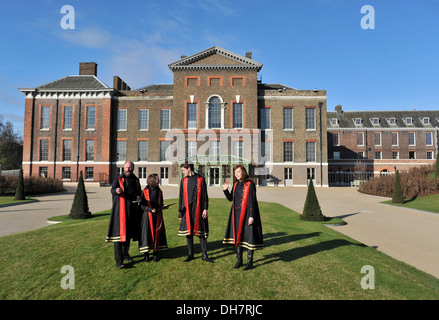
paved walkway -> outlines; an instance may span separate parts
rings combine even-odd
[[[341,218],[348,224],[332,228],[354,239],[379,250],[396,259],[407,263],[423,271],[432,274],[439,279],[439,215],[381,204],[386,198],[365,195],[357,192],[356,188],[344,187],[333,187],[329,188],[315,188],[324,215]],[[70,210],[74,194],[75,187],[66,186],[67,192],[50,195],[34,196],[39,202],[28,203],[0,208],[0,236],[36,229],[49,225],[47,218],[54,216],[68,214]],[[258,191],[258,200],[277,202],[297,212],[302,212],[307,189],[299,187],[260,187]],[[86,186],[89,204],[91,212],[97,212],[111,208],[110,187]],[[164,186],[163,191],[167,199],[178,197],[178,187]],[[211,198],[223,197],[222,188],[218,187],[209,187],[209,194]]]

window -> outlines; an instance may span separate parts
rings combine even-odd
[[[333,146],[340,146],[340,133],[336,132],[338,133],[333,133]]]
[[[187,157],[195,157],[197,154],[197,142],[195,141],[188,141],[187,144]]]
[[[399,152],[397,151],[392,151],[392,159],[399,159]]]
[[[138,167],[138,178],[141,179],[146,179],[147,177],[147,168],[145,167]]]
[[[392,117],[393,118],[388,118],[387,120],[390,125],[396,125],[396,118]]]
[[[354,118],[353,120],[355,125],[357,126],[361,126],[362,124],[362,119],[360,118]]]
[[[335,160],[339,160],[340,158],[340,151],[333,151],[333,159]]]
[[[393,132],[391,133],[392,141],[392,146],[397,146],[398,144],[398,132]]]
[[[409,151],[409,159],[416,159],[416,152],[414,151]]]
[[[149,120],[149,110],[147,109],[140,109],[139,112],[139,130],[148,130]]]
[[[94,130],[95,128],[95,107],[93,106],[87,106],[86,111],[86,129],[90,130]]]
[[[357,132],[357,146],[364,146],[364,132]]]
[[[429,125],[430,123],[430,118],[428,117],[423,117],[422,119],[422,123],[425,125]]]
[[[243,141],[233,141],[233,155],[237,157],[242,158],[243,156]]]
[[[316,128],[315,113],[315,109],[313,108],[307,108],[305,109],[306,113],[306,130],[315,130]]]
[[[93,180],[94,172],[94,168],[92,167],[85,167],[85,180]]]
[[[292,180],[293,178],[293,168],[284,168],[284,179],[287,180]]]
[[[148,141],[143,140],[139,140],[141,141],[138,141],[138,160],[141,161],[147,161],[148,159]]]
[[[433,145],[433,133],[431,132],[426,132],[426,145],[430,146]]]
[[[93,140],[86,140],[86,161],[94,161],[95,145],[95,141]]]
[[[118,131],[121,130],[123,131],[127,129],[127,110],[125,109],[120,109],[118,110],[117,123],[117,129]]]
[[[284,162],[293,162],[293,142],[284,142],[283,144],[283,148]]]
[[[63,129],[66,130],[70,130],[72,129],[73,117],[73,107],[71,106],[64,106],[64,110]]]
[[[306,142],[306,162],[315,162],[316,160],[316,143],[314,142]]]
[[[363,151],[359,151],[358,153],[357,151],[357,158],[360,159],[364,159],[364,152]]]
[[[170,141],[161,141],[160,144],[160,161],[168,161],[170,157],[169,151]]]
[[[209,99],[208,122],[208,128],[212,129],[213,128],[221,128],[221,123],[222,125],[221,118],[221,102],[219,98],[217,97],[213,97]]]
[[[63,140],[62,158],[62,161],[71,161],[71,154],[72,144],[72,140]]]
[[[370,120],[371,122],[374,126],[379,125],[379,118],[371,118]]]
[[[39,167],[39,176],[45,178],[48,176],[48,167]]]
[[[375,154],[375,159],[379,160],[382,159],[382,152],[380,151],[376,151]]]
[[[283,129],[286,130],[293,130],[293,109],[291,108],[284,108],[283,111]]]
[[[243,128],[243,107],[242,103],[233,103],[233,128]]]
[[[163,130],[169,130],[170,128],[170,116],[171,110],[169,109],[161,109],[161,114],[160,129]]]
[[[195,103],[188,103],[187,106],[187,127],[188,129],[197,128],[197,104]]]
[[[375,146],[380,146],[382,145],[381,132],[375,132],[374,134]]]
[[[50,107],[48,106],[44,106],[42,107],[41,108],[40,129],[47,130],[50,128]]]
[[[126,141],[124,140],[118,140],[116,146],[116,161],[125,161],[126,159]]]
[[[338,126],[338,119],[336,118],[331,118],[329,119],[331,126]]]
[[[415,140],[415,132],[408,132],[409,142],[409,146],[414,146],[416,145]]]
[[[219,141],[210,141],[209,144],[209,155],[212,156],[218,156],[220,153],[220,146]]]
[[[412,125],[413,123],[413,119],[410,117],[406,117],[408,118],[405,118],[406,125]]]
[[[263,108],[261,110],[260,108],[260,113],[261,129],[263,130],[272,128],[271,127],[271,109],[269,108]]]
[[[433,159],[433,152],[431,151],[427,151],[426,154],[426,159],[431,160]]]
[[[69,167],[62,167],[62,179],[65,180],[70,180],[71,178],[71,168]]]
[[[48,161],[49,144],[49,140],[45,139],[41,139],[43,140],[40,140],[40,161]]]

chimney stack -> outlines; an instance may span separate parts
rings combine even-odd
[[[339,105],[335,106],[335,109],[337,113],[342,113],[343,112],[342,109],[342,105]]]
[[[79,75],[92,75],[97,76],[97,63],[93,62],[80,62],[79,65]]]
[[[246,56],[246,58],[252,59],[252,52],[247,52],[245,56]]]

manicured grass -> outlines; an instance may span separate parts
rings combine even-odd
[[[174,205],[164,215],[169,250],[160,252],[160,262],[142,263],[136,241],[132,243],[130,251],[134,261],[128,269],[116,269],[113,256],[113,244],[105,243],[109,219],[109,210],[86,220],[65,220],[61,223],[30,232],[21,233],[0,238],[1,253],[0,258],[0,299],[112,299],[225,300],[246,299],[250,300],[331,299],[437,299],[439,295],[439,280],[429,275],[349,238],[317,222],[300,221],[298,214],[279,204],[260,202],[265,248],[255,253],[254,270],[233,269],[236,260],[234,248],[222,244],[231,203],[224,199],[211,199],[209,209],[210,235],[208,241],[208,254],[216,263],[211,264],[201,260],[199,241],[195,239],[195,260],[188,263],[183,262],[187,254],[185,237],[177,237],[178,224],[177,209]],[[75,274],[75,289],[61,289],[61,280],[66,274],[61,274],[61,268],[65,265],[73,266]],[[361,286],[361,279],[367,275],[360,271],[364,265],[373,266],[375,274],[375,289],[364,290]]]
[[[396,204],[392,203],[392,200],[384,201],[383,203],[397,206],[402,207],[414,209],[436,213],[439,213],[439,194],[434,194],[436,195],[432,195],[423,197],[418,197],[414,199],[406,199],[404,203],[405,204]]]
[[[14,205],[22,203],[33,202],[31,201],[36,201],[38,200],[34,199],[28,197],[27,196],[25,200],[15,200],[15,197],[13,196],[0,196],[0,207],[3,206],[10,205]]]

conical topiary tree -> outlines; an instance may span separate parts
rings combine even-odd
[[[313,184],[312,179],[310,179],[310,183],[309,184],[303,211],[302,215],[300,215],[300,219],[302,220],[309,221],[325,221],[326,219],[327,218],[323,215],[317,198]]]
[[[83,179],[82,171],[81,171],[77,187],[72,206],[70,213],[68,217],[71,219],[82,219],[91,218],[91,212],[89,211],[87,195],[86,192]]]
[[[23,171],[21,166],[19,173],[19,174],[16,191],[15,194],[15,200],[25,200],[25,188],[24,186]]]
[[[401,185],[399,172],[397,169],[396,171],[394,183],[393,194],[392,199],[392,203],[397,203],[401,204],[404,203],[404,197],[402,187]]]

